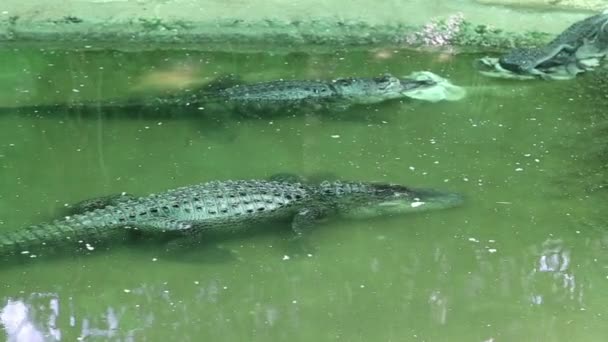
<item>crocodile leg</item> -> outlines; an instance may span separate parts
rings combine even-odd
[[[308,230],[313,226],[321,219],[326,216],[326,211],[319,207],[313,207],[301,210],[295,215],[291,225],[293,230],[298,237],[303,235],[304,232]]]

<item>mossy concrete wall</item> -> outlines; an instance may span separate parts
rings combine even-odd
[[[108,44],[116,48],[142,47],[147,44],[170,43],[195,46],[218,44],[228,44],[240,46],[272,43],[276,46],[334,45],[338,44],[355,45],[380,43],[407,44],[405,37],[419,31],[433,18],[446,18],[460,12],[464,15],[464,28],[454,40],[454,44],[473,47],[483,43],[485,48],[499,48],[540,43],[574,22],[588,16],[591,12],[545,8],[543,12],[492,5],[483,5],[475,0],[464,1],[444,0],[333,0],[251,0],[247,1],[225,0],[65,0],[61,1],[35,0],[2,0],[0,4],[0,43],[37,42],[97,47]]]

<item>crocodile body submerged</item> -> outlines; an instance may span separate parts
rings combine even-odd
[[[323,217],[334,214],[356,217],[364,217],[456,206],[463,200],[458,194],[421,189],[413,189],[399,185],[355,182],[338,182],[304,183],[292,181],[250,180],[246,181],[216,181],[177,189],[141,197],[128,196],[117,198],[109,197],[99,201],[87,201],[82,212],[52,222],[33,226],[0,235],[0,255],[24,254],[29,256],[44,254],[47,247],[70,245],[79,249],[93,249],[96,243],[104,240],[120,231],[136,230],[143,234],[147,232],[155,234],[204,232],[211,229],[220,231],[283,219],[291,220],[292,229],[299,233]]]
[[[322,109],[333,109],[342,110],[354,105],[378,103],[394,99],[405,98],[411,93],[436,86],[437,82],[426,77],[421,79],[405,78],[398,78],[389,74],[378,77],[370,78],[340,78],[328,81],[318,80],[283,80],[263,82],[248,84],[238,84],[225,87],[211,85],[169,96],[152,98],[141,104],[167,106],[190,106],[208,112],[228,110],[248,116],[267,116],[278,113],[283,115],[285,111],[316,111]]]
[[[271,116],[275,114],[283,115],[290,112],[311,112],[328,109],[342,110],[354,105],[373,104],[395,99],[410,98],[434,102],[444,100],[460,100],[464,95],[463,89],[430,72],[416,72],[407,77],[400,78],[387,74],[378,77],[366,78],[339,78],[331,80],[281,80],[246,84],[234,81],[218,80],[206,85],[169,94],[137,96],[125,99],[116,99],[97,102],[87,101],[68,104],[68,108],[84,111],[91,109],[97,110],[105,108],[127,109],[144,108],[165,112],[167,108],[191,109],[208,113],[224,112],[229,111],[245,116]],[[67,105],[52,105],[50,106],[36,106],[37,110],[44,111],[46,107],[63,108]]]

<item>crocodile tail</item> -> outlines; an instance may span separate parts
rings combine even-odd
[[[80,222],[70,222],[66,220],[59,220],[51,223],[36,225],[3,234],[0,234],[0,256],[22,255],[32,257],[48,254],[59,248],[71,248],[84,251],[93,250],[98,241],[99,241],[114,231],[108,227],[100,228],[84,224]]]

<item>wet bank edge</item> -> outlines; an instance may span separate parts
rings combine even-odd
[[[179,46],[210,48],[237,50],[242,46],[267,50],[270,44],[293,50],[299,50],[306,46],[360,46],[398,44],[402,47],[417,47],[425,44],[423,37],[418,35],[433,18],[447,20],[460,11],[465,14],[456,33],[440,24],[435,34],[449,37],[448,45],[472,52],[532,46],[545,43],[554,35],[573,23],[593,13],[576,11],[535,11],[476,5],[467,7],[451,6],[449,1],[441,5],[415,1],[394,8],[381,5],[377,8],[346,10],[337,3],[325,8],[304,11],[298,4],[275,0],[274,5],[284,3],[285,8],[274,8],[270,5],[260,9],[255,8],[255,0],[250,12],[225,2],[180,0],[166,1],[71,0],[54,7],[37,0],[26,5],[14,0],[6,0],[0,7],[0,47],[26,42],[52,43],[53,47],[82,47],[123,49],[127,50]],[[303,2],[314,7],[315,0]],[[202,9],[201,4],[210,6]],[[360,1],[354,1],[355,8]]]

